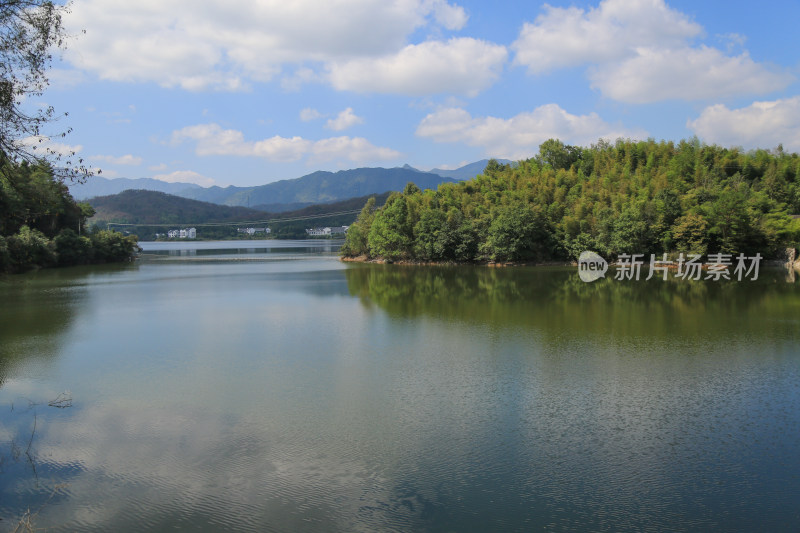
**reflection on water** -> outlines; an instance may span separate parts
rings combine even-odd
[[[367,307],[376,306],[395,317],[436,318],[498,328],[502,330],[529,329],[554,342],[583,340],[598,343],[642,342],[695,343],[750,341],[757,337],[767,342],[797,339],[794,319],[800,310],[800,291],[797,284],[786,282],[786,269],[766,270],[757,281],[730,282],[666,280],[617,281],[610,277],[586,284],[569,267],[503,269],[462,267],[421,267],[354,265],[346,273],[351,294],[358,297]]]
[[[74,321],[75,313],[80,310],[88,295],[87,285],[122,271],[133,268],[129,265],[107,265],[101,266],[51,270],[25,275],[0,278],[0,349],[0,385],[16,373],[18,367],[27,368],[27,372],[31,371],[30,366],[53,359],[58,356],[65,335]]]
[[[777,274],[752,283],[581,282],[573,269],[545,268],[504,269],[346,265],[315,250],[300,261],[144,261],[129,267],[44,272],[0,282],[3,319],[0,350],[4,380],[0,393],[0,453],[10,457],[12,442],[27,444],[36,415],[33,463],[6,461],[0,470],[0,515],[10,524],[28,508],[45,503],[36,526],[58,531],[219,531],[505,531],[554,530],[791,531],[799,521],[800,371],[798,287]],[[68,389],[75,401],[69,410],[30,405],[23,399],[46,400]],[[55,486],[67,483],[49,500]]]
[[[338,253],[344,240],[336,240],[320,239],[318,240],[234,240],[230,241],[140,242],[140,246],[143,251],[142,259],[185,258],[200,258],[210,260],[229,260],[233,258],[241,260],[266,260],[307,258],[314,255],[332,255]]]

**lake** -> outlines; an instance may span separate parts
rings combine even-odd
[[[784,270],[763,268],[757,281],[613,280],[581,281],[575,267],[433,267],[342,263],[336,258],[337,241],[269,241],[142,243],[145,253],[132,264],[52,270],[0,279],[0,530],[12,530],[29,509],[33,526],[51,531],[575,531],[797,531],[800,527],[800,284]]]

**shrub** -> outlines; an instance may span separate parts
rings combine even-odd
[[[72,229],[64,229],[54,239],[56,250],[58,257],[58,265],[63,266],[78,265],[90,263],[94,256],[94,252],[91,240],[84,236],[78,236]]]
[[[91,235],[91,240],[94,250],[94,257],[97,261],[106,262],[112,262],[123,261],[131,258],[139,250],[138,245],[138,238],[134,235],[126,236],[119,232],[107,230],[101,230]]]
[[[56,258],[55,245],[40,231],[31,229],[27,226],[22,226],[18,233],[7,239],[7,245],[10,262],[10,271],[17,272],[23,272],[38,267],[48,267],[56,264]]]

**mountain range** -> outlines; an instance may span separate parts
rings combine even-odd
[[[243,238],[236,228],[243,226],[270,227],[272,236],[278,238],[305,238],[308,227],[351,225],[370,197],[366,196],[325,204],[318,204],[301,209],[279,213],[269,213],[239,206],[226,206],[188,199],[156,191],[138,190],[128,190],[117,194],[92,198],[88,200],[96,211],[90,222],[103,227],[108,224],[117,229],[138,235],[143,240],[157,239],[159,234],[171,229],[197,226],[197,238],[210,239]],[[372,196],[378,206],[383,205],[391,192]]]
[[[182,191],[196,189],[202,189],[202,187],[193,183],[179,182],[172,183],[150,178],[121,178],[109,179],[97,175],[89,177],[84,183],[74,183],[69,185],[70,192],[76,200],[81,201],[96,197],[117,194],[126,190],[145,190],[156,191],[179,196]]]
[[[169,183],[149,178],[133,179],[124,178],[108,179],[97,176],[90,177],[85,183],[70,185],[70,191],[77,200],[116,194],[126,190],[145,190],[162,192],[189,199],[230,206],[242,206],[272,212],[280,212],[298,209],[315,204],[327,203],[389,191],[402,190],[409,181],[423,189],[436,188],[440,183],[453,182],[471,178],[483,171],[488,160],[483,160],[466,165],[454,170],[437,169],[427,172],[416,169],[408,165],[392,168],[368,167],[335,172],[319,171],[297,178],[278,181],[255,187],[204,187],[189,183]]]
[[[303,218],[312,219],[320,216],[346,214],[346,224],[351,223],[369,198],[375,197],[377,206],[383,205],[390,193],[366,196],[325,204],[319,204],[278,214],[237,206],[226,206],[184,198],[157,191],[137,190],[128,190],[117,194],[91,198],[89,202],[96,212],[91,222],[102,225],[111,222],[131,224],[169,224],[185,226],[195,224],[238,222],[244,225],[267,219],[286,219]]]
[[[326,203],[393,190],[402,190],[408,182],[413,182],[421,188],[435,188],[441,183],[458,181],[452,178],[446,178],[439,175],[402,168],[359,168],[334,172],[318,171],[299,178],[278,181],[264,185],[246,188],[238,187],[189,189],[178,194],[186,198],[232,206],[248,206],[261,209],[266,204],[291,204],[296,207],[300,204],[308,205]]]

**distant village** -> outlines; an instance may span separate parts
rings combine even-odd
[[[249,235],[254,235],[258,233],[263,233],[267,235],[271,233],[271,229],[267,227],[258,228],[254,227],[247,227],[245,228],[237,228],[237,232]]]
[[[307,235],[312,236],[339,236],[343,237],[350,226],[340,226],[336,227],[328,227],[305,229]]]
[[[350,226],[337,226],[335,227],[324,227],[310,228],[305,230],[306,234],[311,237],[344,237],[349,227]],[[197,239],[197,233],[196,228],[187,228],[183,229],[175,229],[169,230],[166,234],[156,233],[156,239],[166,238],[169,239]],[[268,235],[272,233],[271,227],[245,227],[243,228],[237,228],[237,233],[244,234],[252,236],[258,234]]]
[[[156,233],[156,238],[183,239],[196,239],[196,228],[188,228],[186,229],[178,229],[170,230],[165,234]]]

